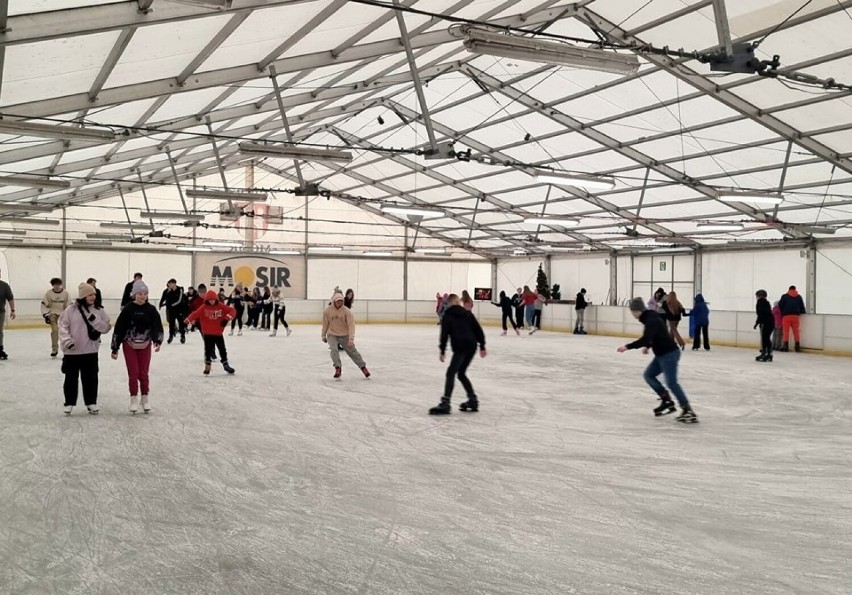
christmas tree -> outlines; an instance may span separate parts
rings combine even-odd
[[[551,295],[548,279],[546,274],[543,269],[543,264],[540,263],[538,268],[536,286],[536,292],[548,299],[552,296]]]

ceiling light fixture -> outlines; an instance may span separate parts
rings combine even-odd
[[[439,248],[417,248],[414,252],[421,254],[435,254],[446,255],[447,253],[445,249]]]
[[[41,213],[49,213],[59,207],[56,205],[49,206],[45,205],[38,205],[30,203],[0,202],[0,213],[9,212],[16,212],[23,211]]]
[[[25,225],[35,225],[56,226],[60,225],[61,221],[57,219],[44,219],[24,217],[4,217],[0,219],[0,223],[9,223]]]
[[[571,227],[578,226],[580,222],[578,219],[553,217],[552,218],[546,217],[530,217],[524,219],[524,223],[528,224],[545,225],[565,227]]]
[[[744,225],[741,223],[718,223],[708,222],[706,223],[698,223],[697,228],[701,231],[740,231],[744,229]]]
[[[442,217],[446,215],[443,210],[431,209],[412,207],[393,205],[382,205],[381,210],[386,213],[392,214],[412,216],[431,217]]]
[[[21,121],[5,120],[0,120],[0,133],[45,138],[52,138],[71,141],[76,140],[111,141],[115,141],[116,137],[115,133],[111,131],[69,126],[52,125]]]
[[[226,248],[243,248],[244,246],[243,242],[229,241],[202,241],[203,246]]]
[[[734,191],[724,190],[718,192],[718,200],[725,202],[737,202],[754,204],[773,205],[780,205],[784,200],[784,196],[779,193],[762,192]]]
[[[323,161],[350,163],[353,159],[352,153],[340,150],[303,147],[291,145],[271,144],[266,144],[250,142],[239,143],[240,152],[249,155],[287,159],[325,162]]]
[[[193,252],[213,252],[212,248],[200,246],[192,246],[186,245],[184,246],[176,246],[176,250],[180,251]]]
[[[138,223],[111,222],[102,222],[98,225],[103,228],[120,229],[133,229],[135,230],[142,229],[142,224]]]
[[[367,256],[371,256],[380,257],[380,256],[389,257],[393,256],[393,252],[387,251],[363,251],[363,255]]]
[[[176,211],[144,211],[140,213],[140,217],[144,219],[162,219],[171,220],[194,221],[204,221],[205,215],[201,214],[193,214]]]
[[[19,175],[10,175],[8,176],[0,176],[0,185],[9,186],[19,186],[39,188],[53,188],[66,189],[71,187],[70,181],[64,180],[54,179],[46,177]]]
[[[343,248],[339,246],[310,246],[308,251],[315,252],[339,252],[343,250]]]
[[[224,10],[230,9],[233,0],[172,0],[180,3],[198,6],[213,8]]]
[[[578,174],[543,171],[535,171],[531,173],[538,182],[558,185],[571,186],[587,189],[595,189],[610,190],[615,187],[615,180],[611,178]]]
[[[634,75],[638,70],[640,65],[638,57],[633,53],[623,54],[591,48],[583,48],[563,43],[496,32],[474,27],[467,27],[462,30],[465,34],[464,47],[472,53],[516,59],[548,64],[567,66],[588,70],[593,70],[625,75]]]
[[[28,233],[24,230],[22,230],[10,229],[11,230],[0,229],[0,235],[25,235]]]
[[[123,234],[115,234],[92,232],[94,233],[86,233],[86,239],[95,239],[115,241],[124,242],[129,242],[132,238],[132,236]]]
[[[270,249],[269,254],[274,255],[301,255],[301,252],[297,250],[271,250]]]
[[[224,200],[244,201],[251,202],[262,202],[267,200],[268,196],[266,192],[236,191],[226,191],[206,190],[190,189],[185,191],[185,195],[190,198]]]

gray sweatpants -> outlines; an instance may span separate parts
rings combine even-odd
[[[344,350],[358,367],[362,369],[366,365],[361,355],[354,346],[350,348],[348,345],[349,336],[341,336],[327,335],[327,339],[330,349],[332,362],[335,367],[341,367],[341,360],[338,348],[338,344],[342,346]]]

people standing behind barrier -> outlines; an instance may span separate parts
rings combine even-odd
[[[547,298],[541,293],[536,293],[536,299],[534,303],[534,310],[535,308],[533,326],[534,331],[540,330],[541,326],[541,321],[543,309],[547,302]]]
[[[243,322],[243,316],[245,308],[243,297],[243,289],[241,284],[237,284],[233,289],[231,294],[226,301],[227,304],[235,309],[236,314],[234,318],[231,322],[231,327],[229,335],[233,337],[235,326],[238,326],[238,336],[242,336]]]
[[[464,309],[471,312],[474,308],[474,303],[468,291],[463,289],[461,299],[461,304]]]
[[[780,351],[785,352],[789,351],[789,343],[791,330],[795,343],[795,352],[801,352],[800,339],[800,315],[805,314],[806,312],[804,301],[794,285],[791,285],[787,293],[782,296],[779,301],[779,306],[781,311],[782,317],[783,344]]]
[[[439,318],[438,324],[441,324],[442,319],[444,314],[449,306],[448,305],[448,300],[449,294],[445,292],[442,297],[440,305],[438,309],[438,320]]]
[[[184,321],[189,312],[186,300],[186,295],[182,287],[178,286],[176,279],[172,278],[167,282],[167,286],[163,291],[159,303],[158,308],[163,308],[165,305],[169,331],[167,343],[171,344],[175,336],[179,334],[181,343],[185,343],[186,328]]]
[[[50,280],[51,288],[46,292],[41,304],[41,312],[46,324],[49,324],[51,328],[51,351],[50,356],[55,358],[59,350],[59,328],[58,324],[59,318],[68,306],[70,299],[68,292],[65,290],[62,279],[58,278],[54,278]],[[95,296],[94,290],[91,295]]]
[[[502,327],[502,331],[501,335],[507,335],[507,320],[510,322],[516,334],[520,334],[518,327],[513,317],[514,314],[513,309],[513,300],[506,296],[505,290],[499,293],[500,301],[494,305],[501,308]]]
[[[525,285],[523,288],[522,299],[524,306],[524,311],[525,327],[532,332],[534,330],[535,304],[537,298],[537,294],[530,290],[529,286]]]
[[[662,304],[664,315],[668,323],[670,334],[673,340],[677,343],[681,350],[685,350],[685,342],[679,332],[678,327],[685,311],[681,303],[678,299],[675,291],[671,291],[666,297]]]
[[[710,349],[708,330],[709,328],[709,308],[702,294],[698,293],[695,297],[693,307],[689,314],[691,322],[694,327],[692,351],[698,351],[703,335],[703,345],[705,350],[709,351]]]
[[[587,334],[584,328],[585,313],[588,303],[585,298],[587,291],[585,288],[581,288],[580,292],[577,293],[575,301],[576,320],[574,330],[574,334],[579,334],[583,335]]]

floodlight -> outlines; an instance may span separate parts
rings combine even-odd
[[[59,180],[46,177],[19,175],[12,175],[8,176],[0,176],[0,185],[9,186],[19,186],[39,188],[53,188],[66,189],[70,187],[71,183],[66,180]]]
[[[176,246],[176,250],[180,251],[193,252],[213,252],[212,248],[199,246]]]
[[[33,203],[0,202],[0,213],[9,212],[27,211],[30,212],[41,212],[46,213],[51,212],[59,207],[55,205],[48,206],[44,205],[37,205]]]
[[[142,229],[142,223],[111,222],[102,222],[98,225],[103,228],[120,229]]]
[[[573,227],[579,225],[580,221],[577,219],[553,217],[552,218],[544,217],[530,217],[524,219],[524,223],[531,224],[556,226],[565,227]]]
[[[0,133],[51,138],[70,141],[77,140],[110,141],[115,141],[116,137],[114,132],[107,130],[97,130],[88,128],[34,123],[22,121],[0,120]]]
[[[569,44],[491,31],[479,28],[468,27],[464,31],[466,35],[464,42],[465,48],[472,53],[502,57],[556,65],[569,66],[581,69],[602,71],[622,75],[634,75],[640,66],[638,57],[634,54],[621,54],[600,49],[577,47]]]
[[[741,223],[717,223],[709,222],[707,223],[698,223],[697,226],[700,231],[740,231],[744,229],[744,225]]]
[[[60,225],[61,221],[57,219],[45,219],[22,217],[5,217],[0,219],[0,223],[10,223],[26,225],[35,225],[58,226]]]
[[[0,244],[20,244],[24,242],[24,240],[20,238],[12,238],[0,237]]]
[[[225,248],[241,248],[245,246],[242,242],[228,241],[204,241],[201,243],[205,246]]]
[[[310,161],[325,161],[349,163],[353,160],[352,153],[344,151],[331,149],[322,149],[289,145],[279,145],[248,142],[239,143],[240,152],[245,154],[263,157],[269,157]]]
[[[112,245],[112,241],[102,240],[90,240],[74,240],[70,243],[75,246],[107,246]]]
[[[426,254],[437,254],[446,255],[447,253],[445,249],[439,248],[419,248],[415,249],[415,253]]]
[[[393,214],[428,217],[443,217],[445,214],[443,210],[430,209],[390,205],[382,205],[381,210],[386,213]]]
[[[267,193],[263,192],[258,192],[222,191],[189,189],[185,191],[185,195],[190,198],[225,200],[256,202],[262,202],[267,200]]]
[[[27,231],[23,230],[10,229],[8,230],[4,229],[0,229],[0,235],[18,235],[18,236],[27,234]]]
[[[784,197],[781,193],[758,192],[752,192],[730,191],[727,190],[723,191],[719,191],[718,200],[725,202],[738,202],[755,204],[774,205],[779,205],[784,201]]]
[[[364,250],[363,255],[368,256],[375,256],[377,257],[384,256],[388,257],[393,256],[393,252],[387,251],[365,251]]]
[[[125,242],[129,242],[132,238],[132,236],[123,234],[118,234],[100,233],[94,232],[92,233],[87,233],[86,236],[87,239],[97,239],[114,241]]]
[[[590,176],[582,174],[564,173],[545,171],[534,171],[533,175],[537,182],[561,185],[572,186],[587,189],[597,189],[610,190],[615,187],[615,180],[611,178],[595,176]]]
[[[204,221],[205,215],[201,214],[193,214],[176,211],[144,211],[139,214],[143,219],[161,219],[172,220],[195,221]]]
[[[173,1],[185,4],[213,8],[221,10],[227,10],[231,7],[233,0],[171,0]]]

